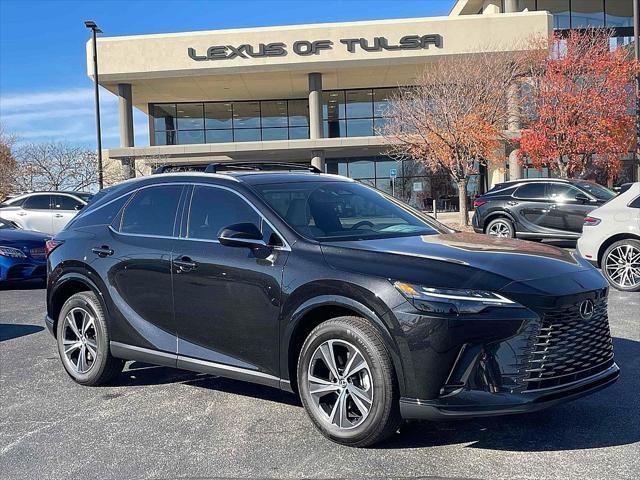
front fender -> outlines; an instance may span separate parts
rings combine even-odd
[[[405,392],[405,373],[406,353],[408,349],[404,346],[402,331],[392,311],[378,298],[372,293],[357,285],[341,286],[340,291],[348,291],[353,295],[347,296],[336,292],[333,287],[324,282],[323,286],[307,286],[309,290],[314,291],[315,295],[301,300],[296,292],[290,296],[283,309],[281,344],[280,353],[281,377],[286,380],[296,373],[289,371],[289,361],[296,332],[301,328],[307,315],[316,309],[324,307],[340,307],[348,310],[370,321],[373,326],[379,331],[391,356],[401,392]]]

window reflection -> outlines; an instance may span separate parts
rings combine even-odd
[[[263,101],[261,104],[260,110],[262,118],[262,127],[287,127],[288,123],[287,112],[287,101]]]
[[[260,102],[240,102],[234,103],[233,110],[233,124],[234,128],[260,128]]]
[[[192,130],[204,128],[203,111],[203,104],[190,104],[177,104],[177,120],[178,130]]]
[[[204,107],[205,117],[205,127],[208,129],[224,129],[232,127],[232,105],[229,101],[228,103],[206,103]]]
[[[354,118],[369,118],[373,117],[373,107],[372,90],[366,89],[364,90],[349,90],[345,92],[346,98],[346,117],[351,119]]]
[[[537,9],[540,11],[546,10],[553,14],[554,26],[555,29],[570,29],[570,15],[569,0],[537,0]]]
[[[633,5],[631,1],[627,0],[606,0],[605,6],[606,14],[606,26],[615,28],[628,27],[633,27]]]
[[[604,11],[603,9],[604,5],[602,0],[580,0],[582,1],[572,3],[571,22],[571,27],[575,29],[576,28],[601,27],[605,25]]]

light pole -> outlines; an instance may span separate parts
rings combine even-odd
[[[93,60],[94,80],[95,103],[96,121],[97,148],[98,168],[98,179],[99,189],[104,188],[103,175],[102,148],[101,135],[100,110],[98,74],[97,49],[97,43],[96,39],[97,33],[102,33],[94,21],[89,20],[84,22],[85,26],[92,31]]]

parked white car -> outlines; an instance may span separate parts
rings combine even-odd
[[[66,225],[88,202],[93,194],[78,192],[35,192],[19,195],[11,198],[0,204],[0,215],[4,218],[14,222],[21,228],[28,230],[34,230],[53,235],[63,229]]]
[[[625,291],[640,291],[640,182],[633,184],[624,192],[601,207],[591,212],[585,219],[582,235],[578,242],[579,253],[585,258],[601,269],[603,274],[614,288]]]

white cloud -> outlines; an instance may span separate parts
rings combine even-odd
[[[18,143],[56,141],[61,141],[95,147],[95,124],[94,93],[92,88],[76,88],[54,91],[13,93],[0,96],[0,121],[6,130],[18,136]],[[107,148],[119,146],[118,104],[117,97],[102,88],[100,94],[101,118],[103,146]],[[149,145],[147,116],[141,112],[134,110],[134,125],[136,145]]]

